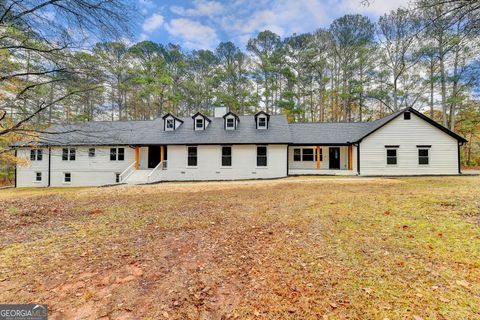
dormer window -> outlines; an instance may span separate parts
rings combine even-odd
[[[234,120],[234,118],[227,118],[226,121],[226,125],[227,129],[234,129],[235,125]]]
[[[268,129],[270,115],[263,111],[261,111],[256,114],[255,115],[256,128],[259,129]]]
[[[258,120],[258,126],[259,130],[261,128],[265,129],[263,128],[266,128],[266,118],[264,117],[259,117]]]
[[[177,129],[183,122],[184,121],[176,117],[169,113],[162,117],[164,121],[164,131],[173,131]]]
[[[201,118],[197,118],[195,121],[195,125],[196,129],[203,129],[203,119]]]
[[[192,115],[193,123],[193,129],[196,131],[205,130],[208,126],[211,121],[210,119],[199,112],[197,112],[193,117]]]
[[[232,112],[229,112],[223,116],[224,120],[224,128],[227,130],[233,130],[237,129],[238,124],[240,120],[239,121],[239,117],[236,114]]]

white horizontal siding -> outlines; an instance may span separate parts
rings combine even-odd
[[[167,147],[168,159],[168,169],[162,172],[162,180],[176,181],[195,180],[227,180],[246,179],[269,178],[285,177],[287,172],[287,145],[267,145],[267,167],[256,167],[256,145],[232,145],[232,167],[222,167],[221,162],[221,145],[199,145],[197,151],[197,166],[193,168],[187,166],[187,145],[170,145]]]
[[[27,160],[27,163],[17,166],[17,187],[46,187],[48,184],[48,149],[44,148],[42,149],[43,155],[43,159],[40,161],[30,161],[30,148],[23,148],[18,150],[17,151],[17,157]],[[42,172],[42,182],[36,182],[35,180],[36,172]]]
[[[89,157],[88,154],[89,147],[76,147],[76,160],[70,161],[62,160],[62,148],[58,147],[51,148],[51,186],[97,186],[115,183],[116,173],[121,173],[135,160],[135,150],[126,146],[117,146],[125,148],[125,160],[121,161],[110,161],[110,147],[95,147],[96,150],[95,157]],[[17,187],[24,187],[47,186],[48,182],[48,149],[44,148],[43,161],[32,161],[28,164],[24,166],[18,166],[17,171]],[[25,148],[18,150],[17,156],[29,159],[30,154],[30,150]],[[42,169],[42,183],[35,183],[35,172]],[[65,171],[71,173],[71,183],[64,183],[64,175]]]
[[[360,145],[360,158],[361,162],[360,167],[361,175],[426,175],[458,174],[458,169],[457,140],[444,132],[418,117],[412,113],[411,120],[405,120],[401,115],[363,140]],[[418,165],[418,150],[417,145],[431,145],[430,154],[429,165]],[[398,145],[398,165],[387,165],[386,156],[386,145]]]

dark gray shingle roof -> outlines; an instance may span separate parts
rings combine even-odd
[[[291,136],[286,116],[270,116],[270,124],[268,130],[257,130],[253,116],[239,116],[240,121],[236,130],[224,130],[224,118],[211,118],[211,122],[205,130],[199,131],[193,131],[193,119],[189,117],[180,118],[184,123],[174,131],[164,131],[163,118],[147,121],[88,122],[69,125],[56,125],[49,130],[50,133],[42,136],[40,142],[44,144],[53,145],[129,145],[138,144],[142,145],[153,144],[228,144],[291,143]]]
[[[137,121],[89,122],[67,125],[57,125],[48,130],[50,134],[44,134],[40,139],[40,144],[51,145],[135,145],[164,144],[273,144],[277,143],[286,144],[344,144],[356,142],[378,129],[404,112],[409,110],[461,141],[466,140],[412,109],[404,109],[372,122],[328,123],[296,123],[288,124],[286,116],[280,115],[270,116],[270,122],[267,130],[256,130],[254,116],[240,116],[237,130],[224,130],[224,118],[211,118],[211,122],[205,131],[193,131],[193,119],[189,117],[180,118],[183,122],[181,126],[174,131],[164,131],[163,119],[159,118],[151,121]],[[12,146],[28,145],[28,143],[17,143]]]
[[[295,123],[290,125],[293,144],[344,144],[356,142],[375,130],[376,130],[396,117],[406,110],[401,110],[386,117],[370,122],[353,122],[311,123]]]

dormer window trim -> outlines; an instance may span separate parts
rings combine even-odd
[[[173,118],[170,118],[166,119],[166,129],[170,129],[174,130],[175,128],[175,120]]]
[[[235,119],[233,117],[229,117],[227,118],[226,119],[226,128],[229,129],[235,129]]]
[[[236,130],[238,126],[239,121],[240,121],[238,116],[234,113],[232,112],[228,112],[223,116],[224,120],[224,129],[227,130]],[[229,121],[231,121],[232,126],[229,126]]]
[[[256,112],[255,117],[256,129],[263,130],[264,130],[268,129],[269,125],[269,121],[270,115],[263,111],[261,111],[257,113]]]
[[[267,128],[267,124],[266,117],[260,116],[262,117],[258,117],[258,126],[259,130],[260,128],[265,129]]]
[[[196,114],[192,116],[193,122],[193,130],[196,131],[201,131],[206,129],[211,121],[210,119],[201,113],[199,112],[196,113]],[[198,126],[197,128],[197,124],[199,124],[198,120],[201,120],[201,126]]]
[[[183,121],[172,114],[170,113],[165,114],[162,118],[164,122],[164,131],[175,131],[183,122]],[[173,126],[174,127],[170,127],[169,124],[170,122]]]
[[[198,118],[195,118],[195,128],[196,130],[201,129],[205,129],[204,123],[204,119],[200,117],[196,117]]]

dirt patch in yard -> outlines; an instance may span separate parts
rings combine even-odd
[[[292,183],[279,181],[248,184],[216,183],[88,189],[74,191],[53,190],[1,193],[0,216],[6,222],[0,233],[0,301],[15,303],[27,302],[48,303],[52,319],[319,319],[350,319],[379,318],[436,319],[480,318],[480,243],[478,224],[468,215],[477,210],[480,178],[447,178],[387,179],[359,180],[355,183],[317,179]]]

